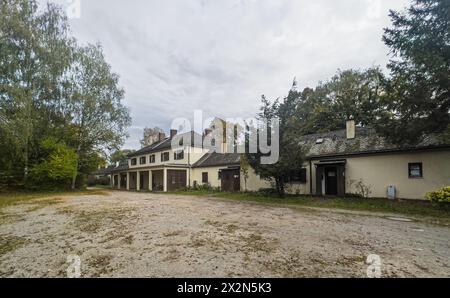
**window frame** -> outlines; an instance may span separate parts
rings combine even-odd
[[[408,178],[411,179],[422,179],[424,177],[423,172],[423,163],[421,162],[411,162],[413,163],[408,163]],[[411,175],[412,168],[414,167],[417,166],[419,167],[420,175],[420,176]]]
[[[205,184],[209,183],[209,176],[208,172],[202,172],[202,183]],[[206,176],[206,180],[205,178]]]
[[[290,174],[289,176],[285,177],[284,182],[290,184],[294,184],[292,183],[299,184],[306,184],[308,181],[307,173],[307,169],[306,168],[302,168],[298,171],[296,171]]]
[[[137,164],[137,158],[132,158],[130,161],[130,165],[132,166],[136,166]]]
[[[174,160],[183,160],[184,158],[184,150],[178,150],[180,151],[175,151],[174,154]]]
[[[153,154],[149,156],[149,163],[152,164],[156,163],[156,156],[157,155]]]
[[[165,162],[170,161],[170,152],[162,152],[161,155],[161,162]],[[167,159],[165,158],[166,156],[167,158]]]
[[[141,156],[139,159],[139,163],[140,165],[144,165],[147,164],[147,156]],[[144,160],[144,162],[141,161]]]

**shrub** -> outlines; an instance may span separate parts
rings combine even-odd
[[[427,192],[426,198],[432,202],[434,203],[446,205],[450,205],[450,186],[447,186],[440,190],[428,193]]]
[[[260,195],[269,197],[278,195],[278,193],[276,189],[274,188],[262,188],[258,190],[258,192]]]

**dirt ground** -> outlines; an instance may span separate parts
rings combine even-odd
[[[367,277],[366,258],[375,253],[381,257],[381,273],[383,277],[450,277],[450,228],[417,221],[409,222],[392,220],[382,215],[364,215],[346,212],[300,208],[287,208],[223,200],[212,198],[121,192],[106,192],[105,195],[46,198],[4,208],[0,214],[0,277],[65,277],[73,259],[68,261],[68,256],[77,255],[81,259],[81,277]]]

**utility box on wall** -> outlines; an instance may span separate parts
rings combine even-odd
[[[395,186],[388,186],[387,193],[387,194],[388,199],[392,199],[390,200],[396,199],[396,190]]]

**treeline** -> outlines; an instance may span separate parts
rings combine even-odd
[[[102,49],[99,45],[80,46],[70,34],[67,18],[59,6],[51,4],[39,8],[37,0],[2,0],[0,6],[0,186],[36,188],[72,188],[85,186],[86,176],[104,162],[104,152],[118,147],[123,143],[130,120],[128,109],[122,104],[124,92],[118,85],[118,77],[106,62]]]
[[[277,116],[280,120],[280,159],[277,165],[261,165],[261,154],[248,154],[246,159],[261,177],[275,180],[278,194],[284,195],[284,183],[291,174],[296,173],[303,162],[305,148],[300,148],[298,142],[301,135],[330,131],[345,128],[346,120],[354,120],[359,126],[372,126],[381,135],[391,142],[403,146],[409,146],[418,143],[426,136],[432,134],[446,144],[450,144],[450,0],[413,0],[410,7],[401,12],[391,11],[392,27],[384,30],[383,40],[390,49],[391,59],[387,67],[390,73],[385,76],[379,67],[366,70],[350,70],[340,71],[332,78],[314,88],[306,88],[299,92],[296,81],[286,97],[281,100],[270,101],[263,96],[260,116],[270,120]]]

